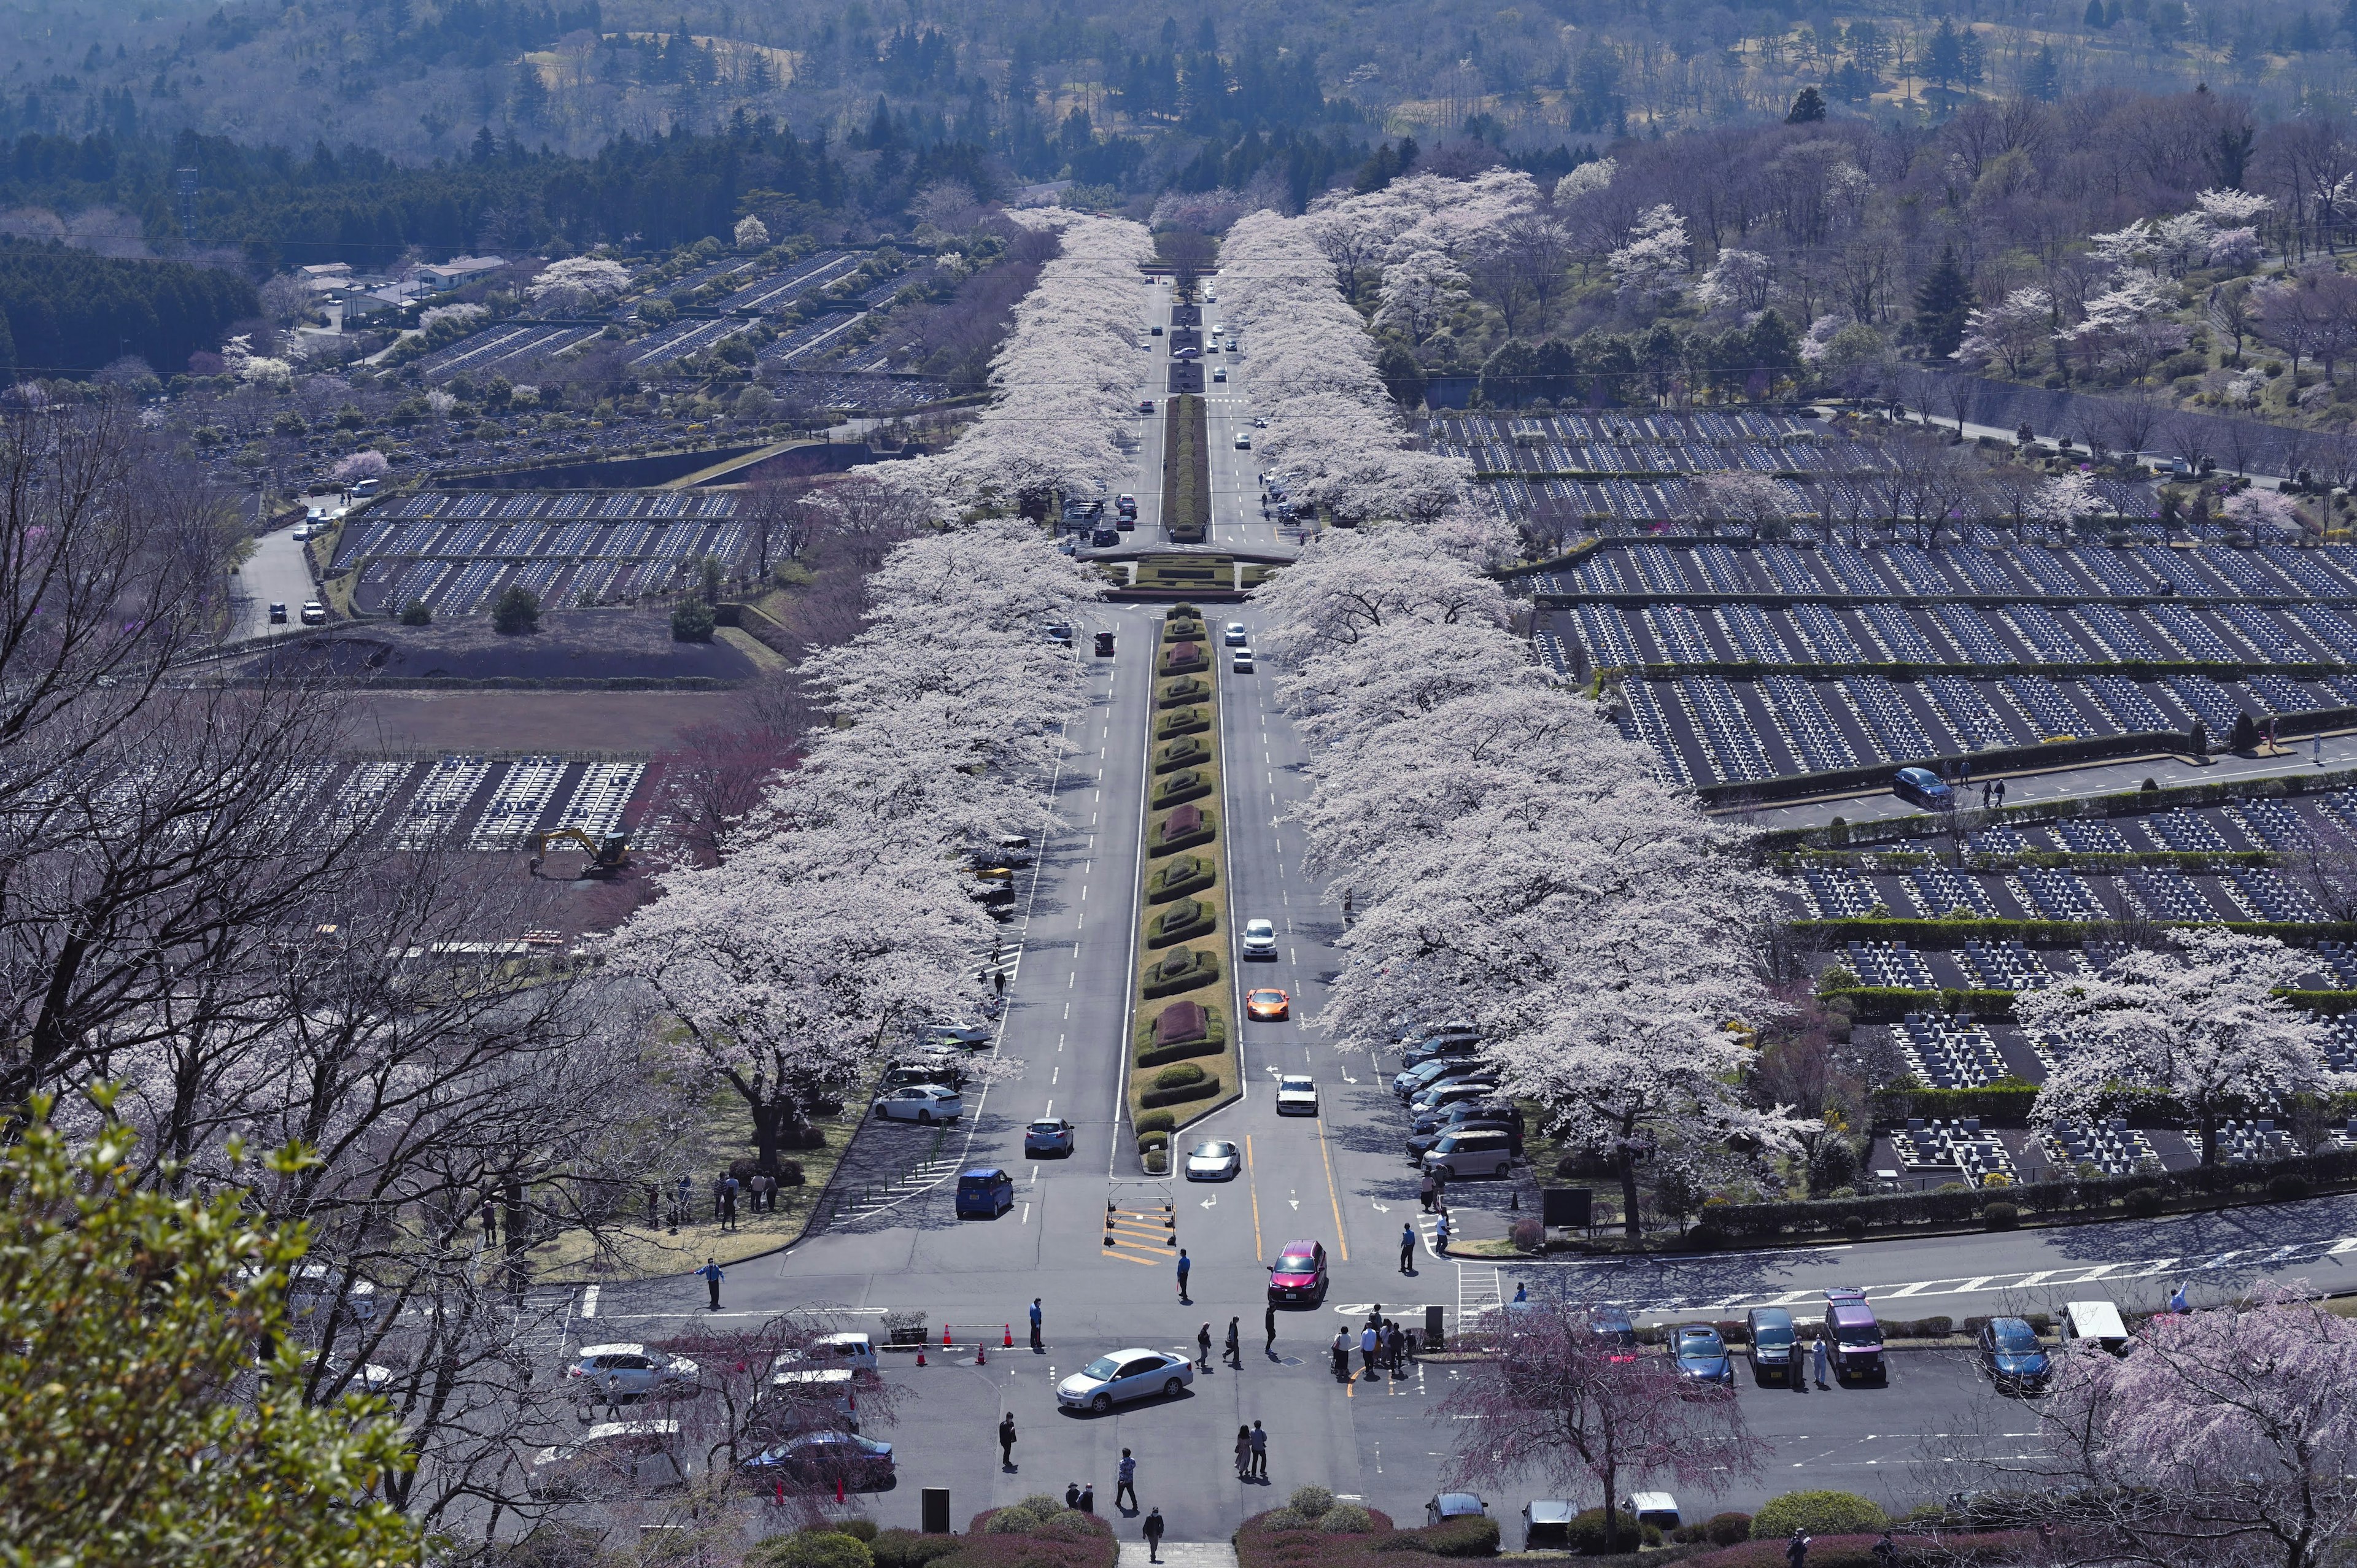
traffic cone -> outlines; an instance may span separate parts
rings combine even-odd
[[[944,1349],[952,1348],[952,1343],[951,1336],[950,1326],[945,1322],[942,1344]]]
[[[845,1487],[842,1479],[839,1476],[835,1481],[835,1496],[834,1499],[839,1505],[845,1501]]]
[[[986,1365],[986,1345],[978,1342],[977,1348],[976,1366]]]
[[[923,1350],[920,1348],[917,1355],[915,1363],[918,1368],[924,1368],[927,1364]]]
[[[1003,1339],[1003,1348],[1012,1348],[1013,1343],[1011,1334],[1011,1323],[1004,1326]]]

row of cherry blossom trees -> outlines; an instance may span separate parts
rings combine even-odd
[[[659,875],[660,898],[637,911],[608,944],[610,968],[648,989],[686,1067],[725,1080],[745,1101],[765,1166],[804,1136],[811,1105],[851,1090],[864,1065],[896,1027],[942,1014],[970,982],[976,953],[992,944],[990,920],[965,890],[962,858],[999,832],[1040,822],[1039,789],[1061,751],[1061,725],[1081,700],[1080,667],[1038,631],[1103,591],[1023,521],[995,520],[910,540],[896,547],[869,582],[867,625],[855,639],[807,660],[803,671],[827,719],[804,737],[801,765],[780,776],[759,811],[724,838],[718,865],[678,867]]]
[[[1014,324],[994,360],[989,380],[997,396],[965,435],[945,453],[895,467],[893,480],[924,495],[943,520],[1018,510],[1039,517],[1057,490],[1090,490],[1126,471],[1144,319],[1139,266],[1152,250],[1146,229],[1131,221],[1046,209],[1012,215],[1058,234],[1060,252],[1042,267],[1036,288],[1014,309]]]
[[[1318,745],[1313,797],[1302,811],[1310,867],[1357,911],[1325,1022],[1344,1048],[1379,1048],[1407,1029],[1464,1018],[1480,1030],[1510,1090],[1544,1104],[1550,1132],[1607,1161],[1620,1181],[1628,1229],[1639,1229],[1639,1168],[1659,1155],[1729,1180],[1792,1148],[1812,1124],[1746,1097],[1752,1026],[1778,1010],[1754,957],[1755,940],[1774,917],[1770,881],[1751,863],[1738,832],[1704,815],[1588,703],[1542,678],[1529,661],[1498,584],[1479,568],[1480,531],[1395,525],[1326,535],[1260,593],[1282,702]]]

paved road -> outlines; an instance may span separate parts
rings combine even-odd
[[[249,639],[299,630],[302,604],[317,596],[317,592],[305,557],[305,547],[294,540],[291,525],[258,538],[253,555],[242,564],[235,575],[231,601],[235,623],[231,639]],[[289,620],[274,627],[268,620],[268,605],[274,602],[285,604]]]

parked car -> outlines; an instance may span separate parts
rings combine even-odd
[[[1057,1397],[1060,1407],[1107,1412],[1116,1404],[1157,1395],[1174,1398],[1193,1382],[1193,1361],[1181,1355],[1139,1348],[1115,1351],[1093,1359],[1058,1384]]]
[[[1481,1042],[1478,1032],[1469,1027],[1445,1026],[1440,1030],[1417,1037],[1405,1045],[1403,1054],[1403,1069],[1411,1069],[1439,1057],[1469,1058],[1479,1055]]]
[[[1260,988],[1247,993],[1245,999],[1246,1015],[1252,1021],[1286,1021],[1289,1019],[1289,994],[1280,988]]]
[[[1888,1369],[1884,1360],[1883,1335],[1862,1288],[1838,1287],[1825,1291],[1826,1308],[1819,1332],[1828,1342],[1832,1369],[1836,1380],[1866,1377],[1878,1382],[1887,1382]]]
[[[1419,1163],[1445,1138],[1459,1133],[1495,1133],[1504,1137],[1509,1154],[1518,1159],[1523,1153],[1522,1133],[1492,1105],[1473,1101],[1462,1101],[1451,1106],[1437,1119],[1437,1124],[1424,1132],[1412,1132],[1405,1143],[1410,1162]]]
[[[1409,1109],[1412,1116],[1425,1115],[1461,1101],[1491,1098],[1497,1094],[1500,1087],[1495,1080],[1484,1077],[1461,1079],[1447,1079],[1427,1088],[1411,1100]]]
[[[271,602],[268,606],[268,620],[270,624],[286,624],[289,620],[287,607],[284,602]]]
[[[1797,1335],[1790,1311],[1780,1307],[1756,1307],[1747,1313],[1748,1356],[1756,1383],[1796,1381],[1802,1375]]]
[[[2064,1350],[2098,1349],[2115,1355],[2126,1355],[2133,1341],[2115,1305],[2105,1299],[2066,1303],[2061,1317],[2061,1344]]]
[[[1920,768],[1906,768],[1899,770],[1893,779],[1892,791],[1898,798],[1928,811],[1941,811],[1953,808],[1955,797],[1950,787],[1931,770]]]
[[[1446,1058],[1433,1057],[1396,1073],[1390,1084],[1394,1095],[1404,1100],[1451,1073],[1464,1070],[1470,1062],[1468,1057],[1458,1056]]]
[[[1252,423],[1254,429],[1265,429],[1267,423],[1265,417],[1255,417]]]
[[[1293,1114],[1315,1116],[1319,1112],[1318,1093],[1314,1080],[1304,1075],[1284,1075],[1279,1077],[1275,1097],[1275,1112],[1281,1116]]]
[[[1323,1244],[1309,1239],[1286,1242],[1281,1248],[1277,1261],[1269,1266],[1268,1301],[1271,1305],[1305,1304],[1313,1305],[1322,1303],[1330,1283]]]
[[[1626,1505],[1638,1520],[1640,1526],[1652,1525],[1665,1533],[1680,1527],[1682,1520],[1679,1508],[1674,1495],[1659,1491],[1639,1491],[1629,1495]]]
[[[1241,942],[1242,956],[1245,959],[1273,961],[1276,955],[1276,940],[1273,922],[1265,918],[1247,920]]]
[[[1450,1132],[1439,1137],[1422,1159],[1424,1172],[1444,1179],[1458,1179],[1476,1176],[1504,1176],[1513,1165],[1509,1133],[1502,1131],[1464,1129]]]
[[[1525,1505],[1521,1513],[1523,1524],[1523,1551],[1568,1552],[1574,1549],[1570,1528],[1580,1510],[1573,1501],[1555,1499],[1534,1500]]]
[[[961,1090],[966,1079],[963,1063],[944,1054],[925,1053],[916,1057],[897,1058],[887,1067],[878,1083],[878,1090],[887,1091],[912,1085],[935,1085]]]
[[[892,1445],[846,1432],[812,1432],[796,1435],[739,1461],[738,1474],[757,1483],[780,1473],[797,1481],[822,1486],[840,1481],[846,1490],[888,1490],[897,1484]]]
[[[542,1448],[533,1458],[525,1477],[528,1493],[538,1500],[565,1500],[611,1498],[684,1484],[684,1472],[677,1455],[681,1424],[675,1421],[634,1421],[594,1423],[571,1443]]]
[[[1634,1359],[1637,1352],[1638,1341],[1632,1319],[1624,1307],[1604,1303],[1592,1307],[1589,1312],[1590,1329],[1600,1338],[1609,1341],[1612,1348],[1611,1359],[1618,1363]]]
[[[928,1047],[953,1046],[974,1049],[987,1049],[994,1040],[994,1030],[990,1026],[976,1024],[960,1024],[942,1021],[930,1021],[917,1026],[916,1033],[920,1040]]]
[[[856,1433],[860,1428],[857,1408],[857,1374],[853,1367],[815,1364],[792,1352],[773,1358],[769,1387],[750,1420],[757,1434],[770,1440],[803,1431],[840,1429]]]
[[[923,1126],[956,1121],[963,1115],[962,1098],[957,1090],[937,1084],[915,1084],[894,1089],[877,1097],[874,1103],[875,1114],[880,1119],[909,1121]]]
[[[298,1319],[309,1317],[331,1306],[345,1319],[365,1324],[373,1322],[380,1311],[373,1283],[358,1275],[339,1276],[322,1262],[299,1262],[289,1271],[285,1300],[289,1316]]]
[[[1718,1385],[1731,1390],[1734,1385],[1733,1359],[1725,1341],[1716,1327],[1706,1325],[1686,1325],[1678,1327],[1671,1348],[1682,1376],[1693,1380]]]
[[[616,1343],[584,1347],[567,1367],[565,1378],[582,1383],[579,1398],[609,1400],[693,1394],[697,1385],[700,1370],[695,1361],[657,1351],[639,1343]]]
[[[1014,1184],[1012,1176],[1003,1169],[996,1167],[979,1167],[961,1173],[954,1200],[954,1211],[959,1218],[978,1217],[995,1219],[1011,1208],[1014,1200]]]
[[[878,1371],[879,1358],[871,1336],[862,1332],[839,1332],[818,1337],[802,1349],[783,1351],[774,1359],[773,1367],[783,1367],[795,1362],[807,1362],[817,1367],[839,1366],[856,1371]]]
[[[1074,1128],[1071,1122],[1058,1119],[1033,1120],[1025,1129],[1024,1150],[1026,1156],[1069,1156],[1074,1153]]]
[[[1409,1135],[1416,1137],[1442,1135],[1463,1120],[1473,1119],[1505,1122],[1519,1143],[1523,1131],[1519,1109],[1507,1104],[1501,1108],[1491,1092],[1458,1098],[1410,1115]],[[1467,1112],[1467,1117],[1458,1117],[1459,1112]]]
[[[2051,1362],[2035,1331],[2026,1320],[2017,1317],[1991,1318],[1981,1326],[1976,1337],[1976,1352],[1982,1367],[2000,1392],[2039,1393],[2044,1390],[2050,1379]]]
[[[1465,1492],[1437,1493],[1426,1504],[1426,1522],[1427,1527],[1440,1524],[1451,1519],[1469,1517],[1486,1517],[1486,1504],[1478,1495]]]
[[[1187,1155],[1184,1176],[1190,1181],[1222,1181],[1234,1179],[1241,1173],[1242,1164],[1241,1145],[1224,1141],[1208,1141],[1196,1145]]]

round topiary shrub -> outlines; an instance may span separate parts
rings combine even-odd
[[[995,1511],[983,1525],[984,1532],[1004,1534],[1031,1534],[1044,1521],[1063,1512],[1065,1506],[1060,1498],[1041,1493]]]
[[[1600,1555],[1611,1549],[1608,1544],[1605,1510],[1599,1507],[1584,1509],[1576,1515],[1567,1529],[1566,1538],[1570,1550],[1580,1555]],[[1639,1545],[1660,1545],[1662,1537],[1657,1527],[1640,1524],[1632,1511],[1623,1508],[1619,1513],[1615,1536],[1620,1550],[1625,1551]]]
[[[1275,1509],[1257,1517],[1254,1521],[1263,1530],[1268,1531],[1296,1530],[1314,1527],[1316,1520],[1305,1518],[1288,1507]]]
[[[1848,1240],[1854,1242],[1863,1238],[1867,1228],[1866,1218],[1857,1213],[1844,1217],[1841,1227]]]
[[[1373,1520],[1369,1510],[1361,1505],[1354,1503],[1336,1503],[1318,1519],[1318,1527],[1321,1532],[1339,1534],[1363,1534],[1373,1530]]]
[[[2018,1206],[2009,1202],[1999,1201],[1987,1204],[1983,1210],[1983,1219],[1986,1229],[1991,1231],[2008,1231],[2017,1229],[2019,1222],[2019,1211]]]
[[[928,1535],[913,1530],[895,1529],[881,1531],[871,1546],[877,1568],[922,1568],[934,1559],[947,1555],[963,1544],[963,1538],[945,1535]]]
[[[1685,1240],[1691,1249],[1697,1251],[1714,1251],[1726,1244],[1727,1238],[1726,1231],[1715,1222],[1705,1220],[1695,1225],[1686,1232]]]
[[[1855,1494],[1831,1490],[1806,1490],[1789,1493],[1770,1500],[1750,1518],[1749,1535],[1752,1540],[1784,1540],[1797,1528],[1812,1535],[1863,1534],[1881,1530],[1888,1521],[1884,1511],[1870,1500]]]
[[[1727,1511],[1713,1516],[1700,1525],[1701,1538],[1714,1545],[1733,1546],[1749,1538],[1751,1516],[1738,1511]]]
[[[1135,1123],[1136,1131],[1141,1134],[1155,1132],[1167,1133],[1175,1129],[1175,1113],[1166,1111],[1147,1112],[1139,1116]]]
[[[1308,1519],[1318,1520],[1335,1505],[1336,1499],[1330,1489],[1317,1485],[1308,1485],[1296,1489],[1288,1498],[1286,1506],[1297,1514]]]
[[[2313,1189],[2307,1177],[2292,1174],[2283,1174],[2269,1179],[2266,1189],[2268,1197],[2276,1201],[2293,1201],[2308,1197]]]
[[[1526,1217],[1514,1222],[1511,1230],[1511,1240],[1517,1250],[1525,1252],[1537,1252],[1544,1240],[1544,1228],[1541,1220],[1534,1217]]]
[[[1152,1132],[1140,1134],[1137,1139],[1137,1145],[1141,1154],[1167,1149],[1170,1141],[1170,1133],[1167,1132]]]
[[[1161,1069],[1154,1075],[1153,1087],[1158,1090],[1174,1089],[1201,1082],[1205,1076],[1204,1069],[1195,1063],[1184,1062]]]
[[[2165,1206],[2160,1190],[2157,1187],[2144,1186],[2132,1188],[2124,1194],[2122,1201],[2125,1211],[2133,1217],[2148,1218],[2158,1216]]]

